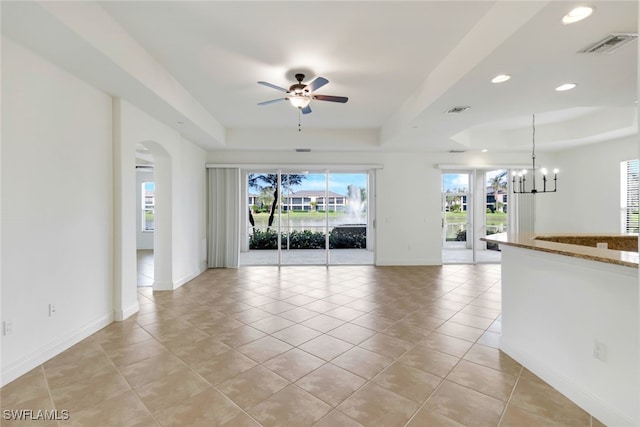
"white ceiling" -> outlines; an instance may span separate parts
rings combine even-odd
[[[487,149],[498,151],[530,149],[532,113],[536,114],[538,146],[542,149],[555,149],[637,134],[637,40],[610,54],[583,54],[577,52],[612,32],[638,32],[638,1],[589,1],[596,11],[590,18],[572,25],[562,25],[561,17],[580,3],[557,1],[280,1],[215,1],[41,2],[2,2],[2,33],[109,93],[127,99],[207,149],[289,149],[301,146],[318,150],[419,150],[434,151]],[[317,93],[350,97],[347,104],[312,101],[313,113],[301,117],[303,132],[297,133],[298,112],[286,102],[258,107],[258,102],[281,97],[283,93],[257,84],[260,79],[285,88],[294,83],[297,71],[306,74],[306,82],[319,75],[331,81]],[[513,75],[511,81],[493,85],[489,80],[501,72]],[[453,106],[471,106],[470,110],[457,116],[444,113]],[[554,88],[565,82],[578,83],[575,90],[557,93]]]

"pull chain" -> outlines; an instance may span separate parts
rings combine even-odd
[[[301,132],[301,109],[302,108],[298,107],[298,131]]]

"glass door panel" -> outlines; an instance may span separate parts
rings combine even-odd
[[[471,226],[472,222],[472,209],[470,172],[443,172],[442,177],[442,224],[443,228],[442,241],[442,256],[444,264],[457,263],[473,263],[473,235]]]
[[[508,170],[504,169],[485,171],[484,174],[485,202],[486,200],[484,220],[482,225],[483,235],[488,235],[505,232],[507,231],[508,203]],[[477,247],[476,258],[478,262],[501,262],[501,254],[497,244],[488,243],[480,241]]]
[[[282,232],[282,247],[281,261],[282,265],[325,265],[327,261],[326,244],[326,213],[324,201],[326,190],[326,173],[319,171],[295,171],[282,174],[281,228]]]
[[[329,264],[345,264],[358,265],[374,263],[373,245],[371,239],[372,228],[369,219],[369,189],[367,172],[349,173],[334,173],[329,174],[328,182],[329,186],[327,195],[329,242],[330,246]]]
[[[278,204],[274,202],[276,198],[278,185],[278,171],[252,171],[247,174],[246,192],[247,196],[247,212],[245,226],[242,235],[243,242],[241,246],[240,265],[278,265],[278,252],[277,247],[280,212]]]

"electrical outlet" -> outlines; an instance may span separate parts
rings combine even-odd
[[[54,316],[56,312],[56,308],[54,304],[49,304],[49,317],[53,317]]]
[[[593,346],[593,357],[601,361],[606,361],[606,345],[600,342],[596,341],[594,341]]]
[[[3,322],[3,334],[4,336],[11,335],[13,331],[13,328],[12,321],[8,320]]]

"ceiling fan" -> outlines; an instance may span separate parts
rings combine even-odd
[[[328,101],[332,102],[345,103],[349,100],[347,97],[314,94],[314,92],[321,87],[330,82],[321,76],[316,78],[308,84],[302,84],[306,75],[298,73],[295,77],[298,83],[291,85],[288,90],[270,83],[262,81],[258,81],[259,84],[287,93],[286,97],[271,100],[258,103],[258,105],[265,105],[287,100],[294,106],[300,109],[303,114],[311,113],[311,109],[308,104],[313,100]]]

